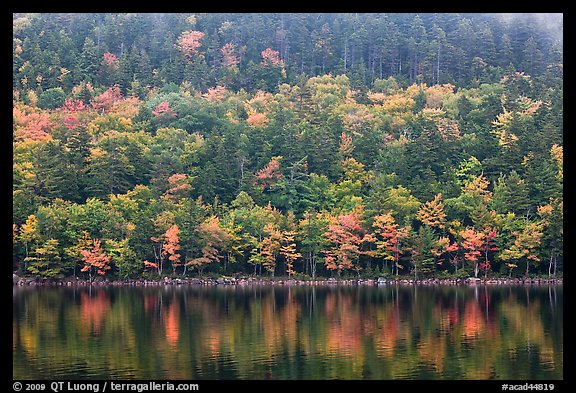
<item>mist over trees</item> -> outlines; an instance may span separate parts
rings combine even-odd
[[[398,14],[13,14],[13,269],[43,278],[72,275],[93,280],[97,275],[118,278],[237,273],[288,276],[409,276],[414,277],[558,274],[563,266],[563,83],[562,14]]]

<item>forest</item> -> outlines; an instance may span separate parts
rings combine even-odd
[[[321,277],[505,277],[562,275],[563,265],[563,85],[562,14],[224,14],[13,14],[13,272],[43,280],[77,277],[88,280],[235,275],[277,276],[303,279]]]

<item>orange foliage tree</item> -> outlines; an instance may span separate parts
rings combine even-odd
[[[260,170],[256,172],[257,183],[264,189],[268,188],[274,184],[283,177],[282,173],[280,169],[280,160],[283,158],[280,156],[275,156]]]
[[[101,241],[98,239],[93,239],[93,248],[90,250],[79,250],[83,257],[83,261],[85,264],[81,271],[89,273],[90,283],[95,279],[95,273],[101,276],[105,275],[106,271],[110,269],[110,256],[107,256],[101,247]]]
[[[336,270],[339,276],[344,269],[351,269],[355,267],[355,263],[358,259],[361,252],[360,247],[363,237],[363,230],[360,224],[360,215],[356,212],[352,212],[347,214],[342,214],[337,217],[330,217],[331,222],[328,226],[328,230],[324,235],[331,247],[323,252],[326,267],[332,271]]]
[[[374,233],[376,249],[375,255],[384,257],[384,260],[389,260],[393,261],[392,272],[398,274],[399,262],[402,249],[401,246],[402,240],[408,238],[408,228],[404,227],[400,228],[391,213],[385,213],[375,217],[372,225]]]
[[[201,44],[200,40],[204,38],[205,33],[198,31],[186,31],[181,33],[175,45],[178,50],[180,50],[187,60],[191,63],[195,55],[197,55],[202,44]]]
[[[209,264],[213,262],[218,262],[222,257],[219,253],[219,249],[224,248],[228,242],[232,241],[232,236],[221,224],[217,216],[212,216],[199,225],[196,230],[199,236],[200,256],[187,261],[186,266],[190,266],[197,269],[200,275],[202,275],[203,269]]]
[[[464,259],[469,262],[474,263],[474,272],[476,278],[478,276],[479,268],[479,259],[481,255],[481,251],[484,249],[485,243],[485,236],[482,232],[474,230],[474,228],[468,227],[460,232],[460,236],[462,237],[462,241],[461,246],[464,251]]]
[[[424,223],[424,224],[434,228],[443,229],[445,228],[446,218],[446,214],[444,210],[444,205],[442,202],[442,194],[438,193],[432,201],[428,201],[423,204],[417,213],[417,218]]]
[[[268,223],[264,228],[264,232],[266,233],[259,245],[260,245],[260,252],[262,256],[262,264],[266,270],[270,272],[271,276],[275,275],[276,261],[277,257],[281,249],[282,234],[272,223]]]
[[[156,268],[160,276],[162,274],[164,261],[167,259],[172,262],[173,272],[175,273],[177,267],[181,266],[180,259],[181,255],[177,252],[180,248],[178,235],[180,231],[177,225],[175,224],[169,228],[160,237],[151,237],[153,244],[153,248],[155,256],[155,262],[144,261],[145,268],[146,267]]]
[[[296,251],[296,244],[294,240],[296,233],[297,232],[289,230],[287,231],[281,231],[281,242],[280,253],[284,258],[286,262],[286,271],[289,277],[294,273],[293,267],[294,263],[297,259],[302,257],[301,253]]]

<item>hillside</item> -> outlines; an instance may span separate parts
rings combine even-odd
[[[128,278],[146,276],[248,273],[279,275],[367,276],[410,275],[416,277],[463,275],[547,275],[561,272],[563,262],[563,64],[561,15],[435,14],[13,14],[13,270],[43,278],[67,276]]]

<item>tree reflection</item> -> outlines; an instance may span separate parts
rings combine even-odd
[[[265,378],[284,379],[401,379],[558,379],[563,378],[562,287],[418,287],[385,286],[381,287],[294,287],[158,288],[38,289],[17,291],[14,296],[13,341],[14,378],[71,378],[83,373],[101,377],[193,379]],[[44,370],[38,375],[30,375],[31,370]],[[90,364],[91,370],[85,371],[85,364]]]

